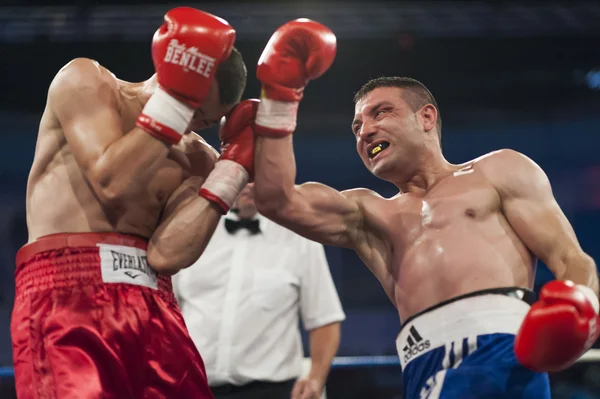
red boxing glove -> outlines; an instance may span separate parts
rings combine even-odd
[[[229,57],[235,40],[235,30],[224,20],[208,13],[190,7],[179,7],[171,10],[164,16],[165,22],[154,34],[152,45],[152,55],[159,86],[149,100],[137,121],[138,126],[161,139],[176,144],[187,130],[195,109],[199,107],[207,96],[215,75],[218,65]]]
[[[298,105],[303,95],[303,90],[310,80],[316,79],[326,72],[333,62],[336,54],[336,37],[330,29],[320,23],[303,18],[286,23],[275,32],[267,44],[259,60],[257,68],[257,77],[262,83],[261,102],[257,111],[256,124],[256,134],[279,137],[291,134],[295,130]]]
[[[531,370],[549,372],[559,371],[570,366],[592,346],[598,337],[600,331],[598,324],[600,320],[598,313],[599,305],[598,296],[588,287],[574,284],[570,281],[555,280],[548,283],[541,289],[540,300],[533,305],[526,316],[515,339],[515,354],[520,363]]]
[[[170,94],[193,108],[197,108],[201,105],[211,86],[218,65],[230,55],[235,39],[235,30],[224,20],[211,14],[189,7],[179,7],[168,11],[164,18],[165,22],[156,32],[153,38],[152,49],[152,55],[159,85]]]
[[[221,153],[220,160],[231,160],[243,166],[249,175],[252,182],[254,171],[254,132],[252,128],[260,101],[257,99],[250,99],[241,102],[230,114],[221,128],[219,133],[219,137],[221,141]]]
[[[222,209],[223,213],[227,213],[240,192],[253,177],[254,147],[254,132],[252,127],[259,103],[257,99],[244,100],[230,113],[221,127],[219,134],[221,141],[221,155],[215,166],[204,183],[200,191],[201,196],[215,203]]]

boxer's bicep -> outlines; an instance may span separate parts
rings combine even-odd
[[[282,203],[282,207],[270,217],[280,224],[309,239],[328,245],[347,247],[353,247],[357,237],[361,219],[361,210],[353,192],[341,192],[320,183],[310,182],[295,186],[287,201]]]
[[[556,274],[560,275],[560,269],[571,252],[581,250],[570,223],[554,199],[539,194],[528,197],[526,192],[519,196],[509,197],[503,200],[503,211],[512,228],[533,254],[542,260]]]
[[[314,241],[330,245],[355,248],[354,240],[359,236],[358,231],[361,225],[362,215],[359,200],[361,189],[342,193],[325,185],[311,182],[296,186],[296,167],[291,136],[276,139],[257,136],[255,147],[254,197],[259,212],[283,226]]]
[[[394,282],[386,268],[391,252],[389,244],[383,239],[368,228],[365,218],[367,208],[375,207],[376,203],[370,203],[374,198],[382,198],[371,190],[361,188],[340,192],[323,184],[311,182],[296,186],[295,193],[282,209],[279,223],[301,235],[309,239],[329,245],[354,249],[372,273],[379,279],[390,299],[395,303],[393,292]]]
[[[505,165],[510,165],[511,170],[503,169],[498,169],[495,185],[499,192],[502,203],[502,209],[507,220],[517,235],[534,255],[544,262],[557,278],[561,278],[572,259],[584,256],[573,229],[554,197],[550,182],[543,170],[535,163],[521,154],[513,153]]]
[[[73,61],[62,69],[53,80],[49,90],[49,103],[60,124],[70,148],[79,166],[86,172],[90,170],[110,145],[123,136],[118,108],[115,95],[108,82],[102,78],[96,64],[90,60],[81,59]]]

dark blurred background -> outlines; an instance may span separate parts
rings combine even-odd
[[[298,128],[294,135],[299,182],[316,180],[340,189],[369,187],[388,197],[396,193],[394,187],[369,175],[356,153],[350,126],[353,113],[352,95],[369,79],[385,75],[411,76],[424,82],[437,98],[444,121],[443,148],[448,161],[461,163],[497,148],[511,148],[525,153],[545,169],[551,181],[556,198],[573,225],[583,248],[598,262],[600,258],[598,231],[600,216],[600,2],[562,1],[342,1],[232,1],[164,3],[133,1],[5,1],[0,1],[0,131],[3,141],[0,150],[0,364],[11,366],[9,323],[13,294],[14,252],[28,240],[25,219],[25,186],[34,151],[39,119],[44,108],[47,89],[55,73],[73,57],[93,57],[123,80],[142,81],[153,75],[149,40],[168,9],[180,5],[194,6],[227,19],[237,31],[236,45],[244,56],[250,75],[245,97],[259,96],[259,85],[255,77],[255,65],[271,33],[284,22],[300,17],[309,17],[327,25],[338,35],[338,54],[334,65],[321,79],[310,83],[300,108]],[[399,328],[397,315],[380,286],[352,252],[335,248],[326,249],[346,314],[339,356],[395,355],[395,338]],[[329,398],[399,398],[400,372],[398,367],[333,370],[328,387]],[[600,363],[585,363],[552,377],[555,398],[600,398]],[[536,277],[536,288],[553,277],[542,264]],[[5,379],[0,398],[10,397],[10,379]],[[210,130],[203,136],[216,146],[216,130]]]

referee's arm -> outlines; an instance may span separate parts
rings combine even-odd
[[[341,332],[341,322],[346,318],[334,283],[329,268],[323,245],[307,239],[306,246],[306,251],[302,257],[304,268],[301,280],[300,299],[300,308],[304,326],[309,332],[309,350],[311,361],[311,369],[306,377],[298,381],[292,395],[292,399],[311,399],[320,397],[322,391],[325,384],[334,358],[339,348]]]
[[[340,326],[341,322],[335,322],[330,324],[312,329],[309,333],[309,347],[311,362],[311,370],[307,377],[309,379],[313,379],[317,380],[322,388],[326,381],[329,373],[332,362],[337,352],[339,347],[341,330]]]

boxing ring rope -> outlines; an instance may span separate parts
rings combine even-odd
[[[396,367],[400,366],[399,360],[397,356],[344,356],[340,357],[336,357],[332,364],[332,369],[370,368],[371,367],[386,367],[384,366]],[[577,363],[583,363],[600,361],[600,349],[591,349],[580,358],[578,359]],[[14,369],[11,367],[0,367],[0,378],[10,378],[14,377]],[[304,361],[310,361],[309,358]]]
[[[14,377],[14,369],[11,367],[0,367],[0,378],[3,378]]]

